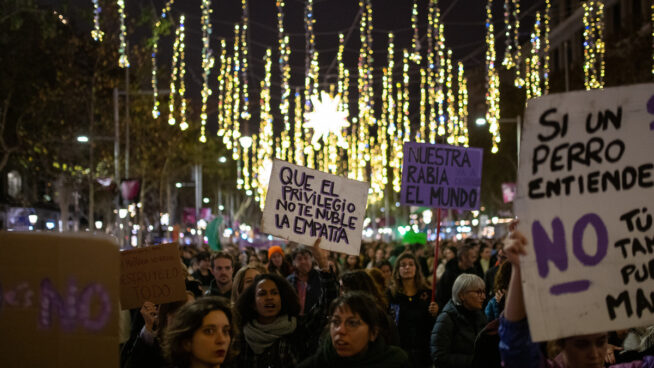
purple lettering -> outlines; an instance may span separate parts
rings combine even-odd
[[[556,217],[552,220],[553,236],[553,240],[550,240],[548,234],[539,221],[535,221],[532,226],[533,241],[539,274],[542,278],[546,278],[549,272],[549,268],[548,261],[552,261],[559,270],[563,271],[567,270],[568,264],[566,249],[565,232],[563,224],[560,218]]]
[[[79,301],[79,319],[83,327],[91,331],[100,331],[105,327],[111,316],[112,306],[109,294],[101,284],[93,283],[87,286],[81,293]],[[94,320],[91,314],[91,303],[94,295],[98,296],[100,309]]]
[[[597,214],[590,213],[581,217],[575,224],[573,231],[573,252],[578,260],[586,266],[592,266],[596,265],[606,256],[608,247],[608,232],[602,220]],[[588,255],[583,248],[583,237],[585,229],[590,223],[595,229],[597,237],[597,250],[594,256]]]

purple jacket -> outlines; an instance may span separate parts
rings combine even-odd
[[[550,360],[545,358],[542,354],[538,345],[531,340],[528,324],[526,319],[516,322],[509,321],[501,316],[499,330],[500,338],[500,342],[499,346],[503,367],[508,368],[567,368],[561,359]],[[618,364],[610,366],[610,368],[654,368],[654,356],[647,356],[641,361],[636,361],[628,363]]]

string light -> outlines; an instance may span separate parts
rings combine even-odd
[[[338,84],[337,88],[339,96],[342,96],[338,110],[347,113],[349,112],[349,70],[346,69],[343,62],[344,42],[343,34],[339,33],[339,47],[337,55],[338,71]],[[346,140],[339,140],[338,145],[344,149],[348,149],[349,147]],[[348,127],[344,127],[341,134],[345,138],[348,134]]]
[[[498,145],[500,141],[499,120],[500,113],[499,104],[499,76],[495,64],[496,60],[494,30],[492,15],[492,4],[493,0],[488,0],[486,8],[486,46],[487,44],[486,59],[487,72],[486,81],[487,85],[486,102],[487,108],[486,119],[489,124],[489,131],[492,136],[492,144],[491,153],[498,153]]]
[[[294,126],[294,133],[293,135],[295,152],[293,158],[295,163],[302,166],[305,166],[304,149],[303,128],[303,124],[304,118],[302,113],[303,111],[303,107],[301,101],[301,96],[299,88],[295,90],[295,97],[294,104],[295,108],[294,115],[295,119]]]
[[[122,68],[126,68],[130,67],[130,65],[127,54],[126,33],[126,23],[125,4],[125,0],[117,0],[118,11],[119,15],[120,23],[120,32],[119,36],[120,38],[119,51],[119,55],[120,53],[118,65]]]
[[[226,98],[228,95],[226,88],[227,79],[230,78],[228,60],[226,54],[226,41],[222,38],[220,41],[220,68],[218,78],[218,119],[217,136],[221,137],[225,134],[225,130],[231,125],[226,125],[228,115],[226,111]]]
[[[243,167],[242,166],[243,184],[243,190],[247,191],[251,191],[251,179],[250,175],[252,166],[250,163],[251,149],[252,145],[255,140],[253,137],[247,136],[241,136],[239,139],[239,145],[242,149]]]
[[[160,28],[162,20],[166,18],[168,12],[169,12],[174,0],[169,0],[164,7],[159,18],[156,22],[153,29],[153,50],[151,56],[152,67],[151,78],[151,83],[153,91],[153,104],[152,115],[155,120],[160,116],[158,96],[157,71],[157,59],[158,47],[159,35],[161,31]]]
[[[372,5],[370,0],[360,0],[359,4],[362,14],[360,21],[359,28],[360,40],[361,44],[359,52],[357,85],[358,87],[358,125],[357,129],[358,141],[356,147],[357,157],[356,176],[357,180],[366,180],[367,166],[370,161],[371,153],[370,149],[372,144],[370,137],[370,132],[375,123],[372,112],[374,111],[373,103],[372,68],[371,64],[372,56]]]
[[[458,111],[459,115],[458,119],[459,123],[459,130],[460,134],[457,139],[458,143],[468,148],[469,142],[469,138],[467,125],[468,115],[468,101],[467,80],[464,75],[464,67],[462,62],[458,62]]]
[[[154,33],[155,33],[152,53],[151,56],[152,69],[151,74],[151,83],[153,91],[153,107],[151,112],[154,119],[156,119],[160,116],[158,96],[157,75],[157,66],[156,57],[158,50],[158,41],[157,28],[155,25]]]
[[[438,28],[435,34],[437,42],[438,56],[438,62],[437,66],[438,72],[438,79],[437,84],[439,86],[435,96],[438,109],[438,125],[437,132],[439,136],[445,135],[445,114],[444,110],[445,96],[444,86],[446,81],[446,65],[445,57],[446,53],[444,41],[444,27],[440,22],[440,12],[437,7],[435,18],[435,26]]]
[[[285,34],[284,25],[284,12],[285,2],[282,0],[278,0],[276,4],[278,12],[278,18],[279,60],[279,65],[281,76],[281,98],[280,111],[283,118],[283,129],[281,137],[281,146],[280,155],[282,159],[289,160],[291,155],[291,132],[289,112],[290,106],[290,96],[291,92],[289,84],[290,78],[290,69],[289,60],[291,52],[289,44],[289,37]]]
[[[426,84],[427,72],[425,68],[420,68],[420,103],[419,110],[420,122],[420,126],[417,139],[420,142],[425,142],[426,139],[428,139],[427,133],[426,110],[425,104],[427,103],[427,88]]]
[[[542,95],[542,92],[540,83],[541,65],[540,61],[541,45],[540,40],[541,18],[540,11],[536,15],[536,19],[534,25],[534,29],[531,35],[531,53],[527,63],[526,81],[527,83],[526,94],[528,100]]]
[[[271,111],[271,93],[270,95],[271,85],[272,53],[271,49],[267,49],[264,59],[265,69],[265,75],[260,84],[260,119],[257,149],[257,164],[252,167],[261,167],[263,163],[271,160],[273,156],[274,137],[273,132],[273,119]],[[258,177],[258,173],[255,173],[255,187],[260,198],[264,199],[266,195],[266,188],[261,185],[262,178]],[[263,206],[263,201],[260,202]]]
[[[584,12],[583,18],[584,26],[584,64],[585,86],[587,90],[601,88],[604,86],[604,54],[605,50],[604,39],[604,25],[603,21],[604,11],[604,5],[601,1],[595,0],[588,0],[582,4]]]
[[[240,53],[242,58],[241,64],[242,90],[243,101],[241,109],[242,109],[240,117],[246,121],[250,119],[249,106],[249,96],[248,71],[249,57],[248,34],[249,12],[248,0],[242,0],[242,14],[241,41],[240,43],[241,49]]]
[[[550,62],[550,58],[549,54],[550,50],[550,30],[551,8],[551,0],[545,0],[546,4],[544,19],[544,31],[542,36],[544,43],[544,50],[543,73],[543,93],[547,94],[549,91],[549,84]]]
[[[420,51],[421,47],[419,38],[418,15],[417,0],[413,0],[413,3],[411,17],[411,26],[414,31],[412,41],[412,52],[410,56],[410,60],[417,64],[419,64],[421,60],[421,56]]]
[[[458,115],[456,109],[456,101],[455,103],[456,96],[453,87],[453,78],[452,53],[448,48],[445,68],[446,72],[446,83],[447,91],[446,96],[448,120],[447,121],[447,131],[448,135],[447,140],[448,144],[453,144],[458,143]]]
[[[516,67],[513,52],[513,26],[511,20],[511,8],[512,0],[504,0],[504,12],[505,40],[505,53],[502,65],[509,69]]]
[[[381,139],[379,146],[381,151],[381,167],[376,169],[381,175],[381,192],[385,194],[389,183],[388,178],[388,167],[392,166],[389,152],[394,153],[394,147],[389,139],[389,135],[392,125],[394,134],[394,116],[393,80],[394,54],[393,34],[389,33],[388,37],[387,62],[387,67],[385,68],[382,83],[382,112],[379,136]],[[390,137],[395,140],[397,138],[391,133]]]
[[[91,32],[91,34],[92,38],[96,41],[102,42],[104,34],[104,33],[100,28],[99,20],[99,16],[101,12],[101,9],[98,3],[98,0],[92,0],[94,8],[94,28]]]
[[[240,130],[240,120],[241,116],[240,111],[241,94],[240,77],[241,66],[240,49],[241,37],[240,26],[237,22],[235,25],[235,35],[233,48],[234,50],[234,54],[232,58],[233,62],[232,77],[232,91],[233,95],[232,100],[232,122],[233,126],[231,138],[232,144],[233,159],[237,161],[239,156],[238,151],[239,146],[238,141],[241,135]]]
[[[210,19],[210,16],[212,12],[211,5],[211,0],[202,0],[201,7],[202,40],[203,44],[202,53],[203,83],[201,94],[202,99],[201,116],[201,129],[199,141],[205,144],[206,140],[205,132],[207,117],[207,102],[208,98],[212,93],[209,87],[209,77],[210,71],[215,62],[212,51],[210,48],[210,37],[212,33],[212,27]]]
[[[521,58],[521,47],[519,42],[520,20],[520,6],[518,0],[505,0],[504,5],[505,42],[506,46],[505,52],[502,64],[508,70],[515,68],[514,85],[521,89],[525,82],[520,66]]]
[[[180,49],[181,51],[180,43],[183,43],[183,36],[184,14],[180,18],[180,24],[175,32],[175,40],[173,46],[173,55],[172,60],[170,84],[169,105],[169,115],[168,122],[171,126],[176,124],[175,111],[175,97],[178,93],[177,88],[178,72],[178,64],[180,64]]]
[[[178,92],[180,96],[181,101],[180,114],[181,121],[179,126],[182,131],[186,130],[188,127],[186,112],[187,106],[185,79],[186,66],[185,61],[185,35],[184,16],[180,16],[180,28],[179,56],[178,71],[177,71],[179,78],[179,88]]]
[[[405,143],[411,140],[411,126],[409,118],[409,84],[410,80],[409,75],[409,53],[405,48],[403,51],[403,65],[402,88],[402,110],[403,134],[403,139]]]
[[[314,28],[315,20],[313,14],[313,0],[307,0],[304,14],[305,32],[305,45],[307,52],[305,62],[305,78],[304,111],[305,117],[311,110],[311,98],[317,93],[318,65],[318,54],[315,49],[315,39]],[[315,149],[320,148],[307,143],[304,147],[304,155],[305,165],[310,168],[314,168],[315,162]],[[309,127],[304,126],[304,133],[305,139],[309,139],[310,135]]]
[[[428,91],[427,96],[429,108],[429,113],[427,118],[429,126],[429,135],[425,137],[428,142],[435,143],[436,139],[437,128],[436,111],[435,107],[436,103],[435,88],[434,90],[435,65],[434,54],[438,52],[434,50],[434,44],[433,40],[434,36],[434,31],[437,26],[434,22],[437,6],[434,0],[430,0],[428,4],[428,18],[427,39],[428,43],[427,58],[427,81]]]

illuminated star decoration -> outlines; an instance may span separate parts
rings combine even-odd
[[[342,134],[342,129],[348,127],[349,123],[347,119],[348,115],[347,112],[339,111],[338,107],[340,103],[340,96],[338,95],[332,98],[327,92],[322,91],[320,101],[316,95],[312,96],[311,99],[314,110],[306,114],[307,121],[305,127],[312,128],[314,131],[312,139],[312,145],[316,145],[321,137],[325,143],[330,133],[336,134],[339,142],[344,141]]]

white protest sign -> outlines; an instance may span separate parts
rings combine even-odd
[[[539,341],[654,324],[654,230],[652,219],[654,206],[654,83],[601,90],[550,95],[528,101],[521,145],[516,212],[521,221],[520,228],[529,241],[528,255],[522,259],[522,280],[532,340]]]
[[[320,248],[358,256],[361,243],[361,239],[369,187],[368,183],[357,181],[292,164],[275,158],[273,165],[262,218],[262,231],[278,237],[308,245],[312,245],[317,238],[321,238]]]

